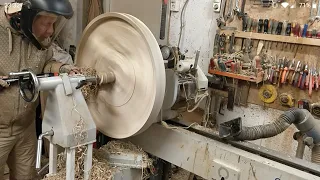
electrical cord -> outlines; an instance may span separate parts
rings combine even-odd
[[[183,6],[180,17],[180,31],[178,43],[178,47],[180,50],[180,44],[182,35],[182,31],[185,26],[184,22],[183,24],[183,19],[185,11],[186,8],[189,1],[190,0],[186,0]]]

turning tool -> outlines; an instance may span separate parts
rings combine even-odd
[[[274,86],[272,85],[263,85],[259,90],[259,98],[265,103],[273,103],[276,99],[278,95],[276,90]]]

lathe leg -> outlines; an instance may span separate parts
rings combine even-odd
[[[67,148],[66,150],[67,154],[66,167],[66,180],[74,180],[75,174],[75,149],[73,148]]]
[[[87,147],[87,151],[84,161],[84,180],[89,180],[90,178],[90,173],[92,165],[92,158],[93,144],[88,144]]]
[[[56,174],[57,172],[57,145],[55,145],[51,143],[50,142],[49,153],[49,174]]]

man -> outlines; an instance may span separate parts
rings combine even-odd
[[[50,46],[67,20],[72,17],[73,11],[69,0],[28,0],[22,4],[12,4],[0,8],[0,76],[5,76],[12,72],[19,72],[25,69],[32,70],[35,74],[53,72],[68,73],[77,72],[76,68],[70,65],[66,65],[58,62],[52,59],[52,52]],[[23,100],[19,93],[19,87],[15,84],[8,85],[4,80],[0,79],[0,86],[2,87],[0,93],[0,180],[3,180],[3,175],[4,165],[7,163],[10,170],[10,180],[18,180],[35,179],[35,162],[37,143],[36,145],[35,120],[35,115],[37,103],[28,103]]]

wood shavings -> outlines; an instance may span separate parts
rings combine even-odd
[[[96,84],[88,84],[84,85],[81,89],[81,90],[85,99],[86,100],[91,99],[89,98],[93,96],[96,95],[98,89]],[[84,68],[80,68],[80,74],[84,75],[85,76],[93,76],[97,77],[97,71],[95,69],[91,68],[87,68],[83,67]]]
[[[142,169],[143,175],[141,179],[148,179],[150,174],[148,170],[149,168],[152,174],[154,168],[152,159],[149,158],[147,153],[140,148],[129,142],[117,141],[112,141],[107,144],[103,146],[99,149],[93,149],[92,168],[90,172],[90,179],[99,180],[112,180],[115,174],[122,170],[127,169],[127,167],[111,166],[106,159],[106,152],[113,154],[123,154],[127,153],[136,154],[142,154],[143,160],[143,164],[147,165],[148,169],[146,168]],[[66,175],[66,154],[62,153],[58,155],[57,164],[57,174],[53,175],[46,175],[44,180],[61,180],[65,179]],[[80,147],[76,152],[76,158],[75,179],[79,180],[83,180],[83,168],[78,168],[83,166],[85,151],[84,147]]]
[[[103,152],[99,149],[100,150],[93,150],[92,168],[90,174],[90,179],[99,180],[112,180],[115,174],[123,169],[124,168],[118,167],[113,167],[109,165],[102,155]],[[58,155],[57,165],[57,169],[58,173],[54,175],[49,175],[45,176],[44,180],[64,180],[66,176],[66,168],[65,166],[66,162],[66,158],[64,154],[63,153]],[[84,179],[83,178],[83,171],[82,172],[76,171],[75,179],[80,180]],[[76,155],[76,159],[77,159],[83,154],[81,153],[77,153]]]

